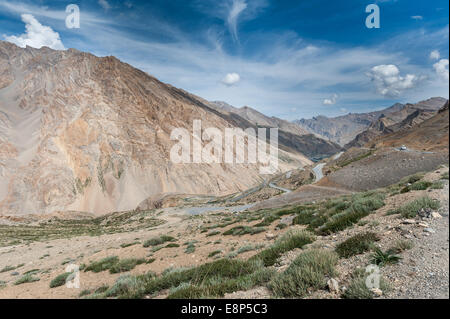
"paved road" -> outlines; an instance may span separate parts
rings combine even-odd
[[[291,190],[287,189],[277,186],[274,184],[273,183],[269,183],[269,186],[272,188],[282,191],[286,193],[288,193],[292,192]]]
[[[313,168],[314,175],[315,173],[315,182],[317,182],[321,180],[324,177],[323,174],[322,170],[326,163],[322,163],[317,165]]]

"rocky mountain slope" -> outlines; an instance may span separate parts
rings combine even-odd
[[[224,102],[218,101],[213,102],[209,102],[209,105],[223,114],[234,117],[237,116],[247,121],[257,127],[275,127],[279,128],[279,136],[281,145],[286,145],[307,156],[310,158],[323,158],[337,153],[342,149],[339,145],[310,133],[294,123],[274,117],[269,117],[247,106],[240,108],[234,107]]]
[[[365,132],[372,126],[388,124],[388,126],[401,121],[405,119],[411,112],[407,110],[432,110],[436,111],[447,101],[443,98],[433,98],[414,104],[403,104],[397,103],[390,107],[384,110],[366,113],[351,113],[347,115],[331,118],[324,116],[318,116],[311,119],[302,119],[294,121],[299,126],[311,133],[339,144],[343,146],[352,142],[358,134]],[[376,123],[381,117],[388,118],[393,122]]]
[[[370,142],[377,147],[384,147],[388,146],[393,147],[404,145],[410,148],[436,152],[448,152],[449,148],[449,101],[433,116],[415,125],[407,126],[392,133],[381,136]]]
[[[146,198],[159,193],[223,194],[245,189],[260,182],[259,165],[185,164],[173,164],[169,159],[170,149],[176,142],[170,140],[170,133],[175,128],[185,128],[191,133],[193,120],[202,119],[202,128],[248,127],[252,124],[237,115],[226,115],[211,108],[198,97],[164,83],[112,57],[101,58],[75,50],[55,51],[48,48],[36,49],[28,47],[23,49],[7,42],[0,42],[0,214],[11,215],[72,210],[91,212],[97,214],[133,209]],[[280,166],[281,170],[309,164],[309,159],[296,152],[295,138],[281,132],[280,137]]]
[[[389,134],[401,130],[410,128],[432,117],[447,101],[447,100],[440,98],[433,98],[426,101],[420,102],[416,104],[406,104],[401,110],[380,115],[380,117],[370,125],[368,129],[357,135],[354,140],[346,144],[345,148],[356,147],[361,147],[377,137],[383,135]]]
[[[373,121],[377,120],[381,114],[385,114],[397,111],[402,109],[404,105],[398,103],[382,111],[378,111],[367,113],[352,113],[342,116],[331,118],[322,115],[308,119],[300,119],[293,122],[304,129],[320,137],[322,137],[339,144],[343,146],[355,138],[355,136],[369,127]]]

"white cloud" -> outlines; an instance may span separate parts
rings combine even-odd
[[[98,0],[98,4],[105,10],[107,10],[111,9],[111,7],[109,3],[105,0]]]
[[[377,92],[382,95],[388,97],[397,97],[405,90],[413,88],[416,86],[420,79],[418,76],[412,74],[408,74],[405,76],[401,76],[398,67],[395,65],[389,64],[391,65],[379,65],[372,68],[370,72],[367,73],[367,75],[372,81],[375,85]]]
[[[342,113],[346,113],[349,111],[345,108],[340,108],[340,110]]]
[[[247,7],[247,3],[243,0],[233,0],[228,16],[227,21],[228,27],[229,25],[230,32],[235,40],[238,41],[238,36],[237,25],[239,16]]]
[[[423,16],[417,15],[413,16],[411,16],[411,19],[413,19],[417,21],[419,20],[423,20]]]
[[[58,33],[54,31],[48,26],[43,26],[33,15],[29,14],[21,14],[22,21],[26,24],[26,33],[19,36],[5,36],[5,40],[12,43],[24,48],[28,45],[35,48],[40,48],[44,46],[57,50],[66,50],[62,42]]]
[[[439,60],[440,56],[440,52],[437,50],[433,50],[430,54],[430,56],[429,54],[430,59],[435,60]]]
[[[236,73],[229,73],[222,79],[222,83],[228,86],[232,86],[236,84],[240,81],[240,75]]]
[[[448,82],[449,80],[449,60],[447,59],[441,59],[441,60],[433,65],[433,67],[438,75],[444,82]]]
[[[333,94],[331,98],[324,99],[323,104],[326,105],[332,105],[336,104],[337,100],[339,96],[337,94]]]

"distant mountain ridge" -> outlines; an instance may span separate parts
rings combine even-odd
[[[377,121],[382,117],[387,117],[394,120],[387,125],[388,126],[405,119],[410,113],[408,111],[406,116],[401,116],[401,112],[406,106],[406,109],[412,109],[411,104],[406,104],[396,103],[390,107],[377,111],[365,113],[351,113],[346,115],[330,118],[322,115],[308,119],[295,120],[294,123],[311,133],[334,142],[342,146],[349,144],[361,133],[369,129]],[[435,111],[445,103],[446,99],[440,97],[436,97],[414,104],[415,109],[433,110]],[[388,123],[378,123],[378,125],[383,125]]]
[[[433,98],[414,104],[407,103],[401,110],[393,112],[384,113],[375,121],[369,126],[369,128],[357,135],[352,141],[345,145],[346,149],[353,147],[360,147],[364,146],[376,137],[396,132],[400,130],[410,128],[430,118],[435,115],[437,111],[443,107],[447,100],[442,98]]]

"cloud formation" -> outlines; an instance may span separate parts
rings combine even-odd
[[[413,16],[411,16],[412,19],[418,21],[419,20],[423,20],[423,16],[417,15]]]
[[[237,27],[238,19],[240,15],[247,7],[247,3],[243,0],[233,0],[228,16],[227,21],[227,23],[234,40],[239,41]]]
[[[440,52],[437,50],[433,50],[430,54],[430,56],[429,54],[430,59],[435,60],[439,60],[440,56]]]
[[[367,74],[374,84],[378,93],[386,97],[398,97],[405,90],[413,88],[416,86],[420,79],[418,76],[412,74],[408,74],[405,76],[400,76],[400,71],[396,65],[389,64],[391,65],[379,65],[372,68]]]
[[[227,86],[232,86],[236,84],[240,81],[240,75],[236,73],[229,73],[222,79],[222,83],[226,85]]]
[[[336,104],[337,100],[339,96],[337,94],[333,94],[331,98],[327,99],[324,99],[323,104],[326,105],[332,105]]]
[[[21,17],[22,21],[26,24],[26,33],[19,36],[6,36],[5,39],[7,41],[15,44],[23,48],[27,46],[27,45],[34,48],[40,48],[44,46],[57,50],[66,50],[60,38],[59,33],[52,30],[49,26],[45,26],[40,23],[33,15],[29,14],[22,14]]]
[[[98,0],[98,4],[105,10],[107,10],[111,9],[111,7],[109,3],[105,0]]]
[[[434,70],[435,70],[439,77],[441,79],[445,82],[449,82],[449,60],[447,59],[441,59],[441,60],[433,65]]]

